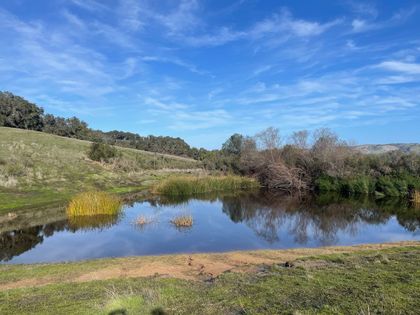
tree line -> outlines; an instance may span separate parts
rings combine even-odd
[[[348,143],[340,138],[330,129],[318,129],[311,133],[305,130],[295,132],[290,136],[285,138],[281,137],[278,129],[271,127],[251,137],[234,133],[224,144],[221,149],[208,152],[202,159],[207,167],[254,177],[265,187],[291,193],[311,191],[325,192],[330,191],[343,193],[348,195],[357,194],[373,194],[377,197],[390,196],[409,196],[420,189],[420,155],[414,153],[408,154],[398,151],[394,151],[381,154],[363,154],[356,150]]]
[[[76,117],[65,118],[49,114],[45,114],[43,108],[9,92],[0,92],[0,126],[40,131],[65,137],[104,143],[160,153],[170,154],[188,157],[197,157],[198,149],[191,148],[183,139],[165,136],[141,136],[135,133],[116,131],[105,132],[89,128],[88,124]]]

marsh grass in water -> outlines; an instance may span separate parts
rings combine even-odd
[[[236,176],[207,176],[203,177],[181,176],[167,178],[156,185],[153,189],[154,193],[170,196],[187,196],[219,191],[224,191],[243,190],[247,189],[258,188],[259,186],[258,182],[252,178]]]
[[[151,216],[141,215],[134,220],[133,224],[137,227],[141,229],[145,228],[148,225],[157,222],[157,218]]]
[[[67,213],[68,217],[85,216],[110,215],[115,215],[119,213],[121,209],[122,205],[121,200],[117,196],[104,192],[92,191],[78,194],[71,200],[67,208]]]
[[[192,227],[193,223],[193,218],[191,215],[187,215],[183,214],[185,215],[179,215],[173,218],[170,222],[178,228],[188,228]]]

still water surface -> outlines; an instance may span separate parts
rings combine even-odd
[[[302,200],[260,192],[235,195],[204,196],[185,200],[156,200],[136,202],[125,206],[120,215],[112,217],[96,217],[70,221],[66,219],[64,210],[51,209],[33,213],[19,213],[14,221],[0,222],[0,261],[4,263],[30,263],[72,261],[96,258],[177,253],[208,252],[217,252],[235,250],[271,249],[387,242],[406,240],[420,240],[420,210],[397,200],[384,200],[380,201],[343,199],[337,196],[326,196]],[[178,214],[187,214],[193,217],[194,223],[191,228],[178,229],[169,222]],[[135,221],[141,214],[154,221],[142,227],[136,225]]]

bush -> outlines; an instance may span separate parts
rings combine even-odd
[[[104,143],[96,143],[96,142],[91,144],[88,154],[89,158],[95,161],[98,161],[109,162],[109,160],[117,156],[117,149],[114,147]]]
[[[400,192],[396,186],[394,181],[389,177],[380,177],[377,182],[375,187],[378,192],[382,193],[387,196],[399,196]]]
[[[361,178],[351,179],[343,179],[342,181],[341,188],[341,192],[345,193],[346,194],[368,194],[373,192],[374,190],[374,183],[367,177],[359,177]]]
[[[321,192],[338,191],[340,190],[340,186],[338,180],[334,178],[326,176],[323,176],[315,180],[314,184],[315,188],[315,190]]]

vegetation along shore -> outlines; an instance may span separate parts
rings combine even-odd
[[[24,206],[66,200],[77,193],[93,189],[121,193],[145,189],[171,173],[231,174],[248,177],[259,181],[259,186],[288,193],[335,192],[346,195],[369,194],[378,198],[390,196],[410,199],[416,203],[420,189],[420,155],[415,152],[389,151],[377,154],[365,154],[337,137],[330,129],[319,129],[311,134],[305,130],[296,132],[288,137],[280,136],[278,129],[269,128],[253,136],[234,134],[225,142],[220,150],[210,150],[191,148],[180,138],[142,136],[117,131],[105,132],[89,129],[87,124],[76,118],[66,119],[45,114],[42,108],[8,92],[0,92],[0,126],[6,126],[0,129],[0,198],[2,202],[0,209],[11,209]],[[179,180],[185,187],[182,195],[189,189],[205,191],[211,189],[229,189],[228,179],[216,185],[210,176],[207,182],[194,179],[189,183],[183,176]],[[181,187],[172,179],[156,189],[172,194],[169,187]],[[241,179],[247,186],[252,180]]]

